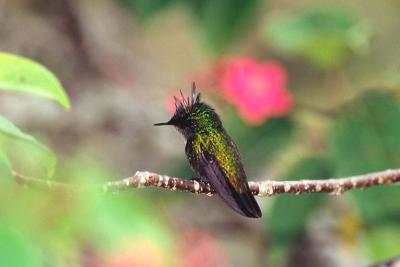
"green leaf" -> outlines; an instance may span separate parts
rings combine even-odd
[[[358,18],[347,10],[332,8],[311,8],[297,14],[285,14],[273,17],[267,21],[266,34],[266,38],[273,47],[284,52],[296,54],[307,58],[318,66],[325,67],[335,66],[342,63],[350,50],[356,51],[362,48],[366,47],[369,35],[364,25],[361,24]]]
[[[196,1],[191,1],[194,14],[197,16],[198,22],[206,38],[208,45],[217,52],[220,52],[224,49],[238,36],[248,30],[254,19],[257,13],[257,9],[262,2],[258,0],[250,0],[246,1],[238,0],[194,0]]]
[[[54,173],[56,161],[55,155],[44,145],[39,142],[33,137],[24,133],[11,122],[0,115],[0,154],[7,158],[7,161],[11,164],[18,170],[29,169],[37,169],[46,168],[48,176],[52,176]]]
[[[0,224],[0,257],[2,266],[13,267],[35,267],[44,266],[40,256],[38,254],[33,244],[28,242],[24,236],[15,230],[4,226]]]
[[[28,93],[57,101],[66,109],[70,109],[70,103],[59,81],[54,74],[49,71],[46,67],[26,58],[6,53],[0,52],[0,90]]]
[[[306,224],[311,214],[320,207],[325,197],[324,195],[315,194],[313,195],[285,195],[277,196],[272,208],[267,218],[266,223],[272,238],[272,242],[278,247],[285,247],[289,245],[294,241],[300,239],[304,233]],[[320,158],[307,158],[298,163],[287,176],[287,179],[293,180],[297,178],[308,179],[319,179],[325,177],[331,177],[332,173],[330,164],[327,160]]]
[[[329,154],[336,168],[336,176],[340,177],[384,170],[390,168],[398,168],[400,165],[400,106],[393,97],[377,91],[372,91],[363,95],[346,108],[343,111],[333,127],[330,136]],[[400,220],[400,203],[399,199],[400,191],[400,186],[384,186],[380,187],[376,187],[363,191],[355,191],[351,194],[355,196],[365,223],[370,224],[382,223],[389,220],[398,223]]]

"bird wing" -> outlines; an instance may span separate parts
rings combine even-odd
[[[246,181],[243,181],[237,177],[226,177],[224,173],[221,169],[220,165],[215,157],[206,151],[204,151],[197,156],[198,165],[196,169],[198,170],[199,174],[207,178],[208,181],[220,197],[233,209],[240,214],[249,217],[258,218],[262,215],[259,207],[254,197],[251,193]],[[236,186],[239,190],[235,190]]]

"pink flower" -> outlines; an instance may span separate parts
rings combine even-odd
[[[224,69],[220,76],[220,84],[223,96],[231,103],[235,105],[241,117],[247,122],[254,125],[258,125],[262,123],[269,117],[280,117],[289,113],[293,105],[292,97],[286,88],[286,71],[279,63],[273,62],[259,63],[250,58],[244,57],[231,59],[226,61]]]

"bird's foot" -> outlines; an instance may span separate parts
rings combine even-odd
[[[206,182],[205,179],[204,179],[201,177],[192,177],[191,180],[204,183]]]
[[[196,181],[205,185],[208,185],[209,183],[209,181],[204,177],[195,177],[191,179],[195,181]]]

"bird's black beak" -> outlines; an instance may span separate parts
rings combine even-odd
[[[170,125],[174,125],[171,119],[170,121],[166,122],[158,123],[154,124],[154,126],[159,126]]]

